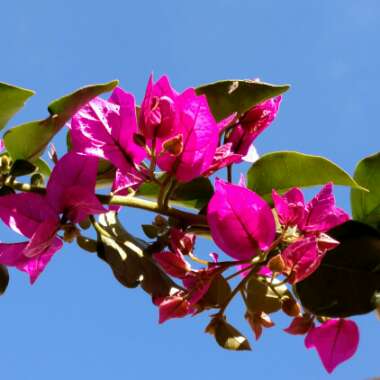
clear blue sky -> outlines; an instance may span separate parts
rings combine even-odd
[[[47,102],[80,86],[118,78],[125,89],[133,92],[141,99],[149,73],[169,74],[175,87],[179,89],[219,79],[260,77],[264,81],[292,84],[292,89],[285,97],[276,123],[256,141],[260,153],[284,149],[324,155],[334,160],[351,173],[360,158],[379,150],[379,71],[380,5],[377,0],[265,1],[248,0],[192,1],[73,1],[14,0],[1,2],[0,38],[1,42],[0,80],[37,90],[37,94],[12,124],[46,116]],[[203,330],[208,320],[206,316],[170,321],[162,326],[157,325],[157,312],[144,292],[125,289],[114,280],[108,268],[94,256],[82,252],[73,244],[57,254],[35,285],[30,288],[26,275],[13,271],[8,292],[0,300],[0,322],[2,327],[0,351],[1,378],[9,380],[126,379],[260,379],[329,379],[314,351],[305,351],[302,338],[292,337],[280,331],[289,321],[277,317],[278,328],[266,331],[263,337],[248,354],[222,351]],[[361,329],[361,340],[358,352],[353,359],[336,370],[331,379],[366,379],[380,375],[378,352],[380,325],[373,314],[357,319]],[[127,225],[132,231],[140,233],[141,213],[125,210]],[[243,321],[241,305],[237,303],[231,309],[231,318],[251,337],[251,333]],[[348,208],[347,191],[339,191],[339,205]],[[2,231],[0,240],[9,241],[15,236]]]

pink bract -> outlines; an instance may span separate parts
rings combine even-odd
[[[314,323],[313,319],[309,316],[303,316],[299,317],[295,317],[287,328],[284,329],[284,331],[292,335],[305,335],[310,329],[314,327]]]
[[[62,248],[63,242],[56,237],[49,248],[39,254],[32,257],[27,257],[24,253],[28,242],[14,243],[10,244],[0,243],[0,263],[7,266],[15,267],[20,270],[29,274],[31,285],[35,282],[50,260],[55,253]]]
[[[276,117],[282,97],[278,96],[263,102],[253,107],[240,119],[240,123],[234,128],[228,138],[227,142],[231,142],[233,146],[232,150],[236,153],[240,154],[244,157],[248,152],[250,146],[253,142],[272,122]]]
[[[30,239],[30,241],[20,243],[0,244],[0,263],[9,266],[13,266],[29,274],[31,283],[35,281],[55,252],[62,247],[62,242],[55,235],[59,228],[59,217],[49,205],[44,196],[32,193],[24,193],[20,194],[13,194],[0,197],[0,218],[14,231]]]
[[[134,142],[133,136],[137,131],[136,107],[134,97],[120,88],[116,88],[113,92],[109,101],[104,100],[98,97],[94,99],[82,108],[73,116],[71,124],[71,135],[73,150],[84,155],[92,156],[107,159],[126,176],[135,169],[135,164],[139,164],[146,156],[145,150]]]
[[[178,127],[175,134],[170,137],[181,136],[182,144],[182,150],[176,155],[162,150],[158,146],[158,165],[161,169],[171,173],[179,182],[188,182],[197,177],[208,170],[213,161],[219,138],[218,126],[210,110],[205,96],[197,96],[194,90],[190,88],[177,97]]]
[[[210,167],[201,175],[205,176],[209,176],[218,170],[232,164],[240,162],[242,158],[242,156],[238,154],[233,153],[232,149],[232,144],[228,143],[220,146],[216,149],[214,157]]]
[[[335,207],[335,198],[333,194],[333,187],[332,183],[327,183],[321,190],[306,206],[306,211],[307,215],[302,230],[310,232],[314,231],[325,232],[350,219],[349,215],[339,208]]]
[[[326,370],[330,373],[341,363],[351,358],[356,352],[359,342],[359,331],[355,322],[350,320],[342,319],[331,319],[321,325],[310,330],[305,339],[305,344],[307,348],[316,348],[322,362]]]
[[[97,214],[106,212],[94,194],[98,161],[96,158],[81,156],[75,153],[68,153],[57,162],[48,181],[46,195],[31,193],[12,194],[0,197],[0,218],[14,231],[28,238],[30,242],[9,244],[0,244],[0,263],[9,266],[14,266],[30,275],[31,283],[35,281],[55,252],[62,248],[62,241],[55,235],[66,220],[75,223],[82,221],[91,214]]]
[[[281,252],[281,255],[287,268],[292,275],[288,282],[293,284],[303,280],[317,269],[323,257],[323,254],[319,252],[316,238],[312,236],[300,240],[289,245],[285,250]]]
[[[193,312],[194,312],[194,308],[190,304],[184,297],[179,294],[177,295],[169,296],[164,298],[159,304],[159,323],[161,324],[169,319],[176,318],[181,318]]]
[[[335,207],[335,198],[333,194],[333,187],[332,183],[327,183],[321,190],[309,203],[305,205],[303,194],[299,188],[294,188],[281,196],[273,189],[272,195],[277,213],[282,224],[287,225],[297,225],[300,230],[306,232],[317,232],[315,233],[325,232],[350,219],[349,215],[339,208]]]
[[[176,101],[178,94],[171,86],[167,76],[162,76],[155,84],[153,81],[153,75],[151,75],[149,79],[144,98],[141,107],[139,123],[140,130],[147,140],[150,146],[153,137],[161,139],[173,135],[177,126],[177,122]]]
[[[246,188],[224,182],[224,181],[217,179],[215,185],[215,193],[211,199],[208,206],[207,217],[213,239],[218,246],[229,255],[237,260],[249,259],[255,256],[259,250],[267,250],[273,241],[275,236],[275,221],[271,210],[267,203],[254,192]]]
[[[272,192],[272,197],[274,202],[275,208],[279,217],[280,223],[284,225],[296,225],[301,226],[303,225],[306,211],[305,210],[305,204],[304,197],[302,191],[298,188],[293,188],[281,196],[274,190]]]
[[[154,261],[157,261],[164,271],[171,276],[179,278],[184,279],[187,274],[191,269],[190,265],[185,261],[181,253],[167,252],[160,252],[153,254]]]
[[[71,152],[69,152],[58,161],[51,174],[47,186],[47,199],[52,208],[58,213],[64,213],[67,218],[75,223],[81,221],[86,218],[91,214],[99,214],[106,211],[94,194],[95,190],[97,169],[98,169],[98,159],[93,157],[84,156]]]

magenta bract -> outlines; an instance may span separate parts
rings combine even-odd
[[[281,255],[287,268],[292,275],[288,282],[293,283],[293,284],[303,280],[317,269],[323,256],[318,250],[317,240],[313,235],[289,245],[285,250],[281,252]]]
[[[162,150],[162,146],[157,146],[158,158],[158,166],[162,169],[174,175],[179,182],[187,182],[199,176],[203,173],[208,170],[213,161],[219,138],[219,133],[217,124],[210,110],[205,96],[197,96],[194,90],[190,88],[178,96],[176,103],[177,107],[176,111],[178,115],[178,127],[175,134],[170,137],[181,137],[182,145],[181,151],[177,154]]]
[[[62,244],[61,240],[55,236],[59,228],[59,217],[49,205],[44,196],[32,193],[24,193],[20,194],[14,194],[0,197],[0,218],[14,231],[30,239],[30,242],[7,244],[4,243],[0,244],[0,263],[9,266],[13,266],[29,274],[31,283],[35,281],[54,253],[61,248]]]
[[[91,215],[106,212],[94,193],[98,161],[96,158],[83,156],[70,152],[61,158],[55,166],[48,181],[46,195],[31,193],[12,194],[0,197],[0,218],[14,231],[30,239],[28,243],[0,244],[0,263],[9,266],[14,266],[28,273],[33,284],[54,253],[62,247],[62,241],[55,235],[66,221],[77,223]],[[61,214],[64,220],[60,219]]]
[[[181,318],[195,311],[187,300],[179,294],[177,295],[169,296],[163,299],[159,304],[159,324],[163,323],[169,319],[176,318]]]
[[[149,79],[144,98],[141,107],[139,123],[140,130],[150,144],[153,138],[157,138],[162,139],[173,135],[177,125],[176,101],[178,94],[171,86],[167,76],[163,76],[155,83],[153,83],[153,75],[151,75]]]
[[[239,154],[235,154],[231,149],[233,144],[229,143],[220,146],[216,149],[214,157],[210,167],[201,175],[205,176],[209,176],[218,170],[229,165],[240,162],[243,157]]]
[[[215,193],[211,199],[208,206],[207,217],[213,239],[217,245],[229,255],[237,260],[249,259],[255,256],[259,250],[267,250],[273,241],[275,236],[275,221],[271,210],[267,203],[254,192],[246,188],[231,184],[225,182],[217,179],[215,185]]]
[[[349,215],[339,208],[335,207],[335,198],[333,194],[333,187],[332,183],[327,183],[321,190],[306,206],[306,211],[307,215],[304,224],[302,228],[304,231],[313,232],[317,231],[321,232],[325,232],[350,219]]]
[[[157,261],[164,271],[171,276],[182,279],[184,279],[187,274],[191,269],[190,265],[185,261],[183,257],[180,253],[168,252],[161,252],[153,254],[154,261]]]
[[[316,348],[322,362],[326,370],[330,373],[341,363],[352,357],[356,352],[359,342],[359,331],[355,322],[350,320],[342,319],[331,319],[319,326],[311,329],[305,339],[305,344],[307,348]]]
[[[333,187],[332,183],[327,183],[321,190],[306,206],[303,195],[299,188],[294,188],[290,190],[282,196],[273,190],[272,195],[277,213],[282,224],[287,225],[297,225],[299,229],[305,232],[325,232],[350,219],[349,215],[339,208],[335,207],[335,199],[333,193]]]
[[[284,331],[292,335],[305,335],[310,329],[314,327],[314,323],[313,319],[309,316],[303,316],[299,317],[295,317],[287,328],[284,329]]]
[[[135,165],[140,163],[146,156],[145,150],[134,142],[133,136],[137,131],[136,107],[134,97],[120,88],[116,88],[113,92],[109,101],[104,100],[100,98],[95,98],[77,112],[72,119],[71,126],[71,138],[74,151],[85,155],[103,158],[108,160],[125,175],[135,171]]]
[[[94,194],[95,190],[98,162],[97,158],[85,156],[70,152],[61,158],[55,166],[52,172],[47,185],[47,199],[52,208],[58,213],[64,213],[65,217],[75,223],[79,222],[86,218],[92,214],[99,214],[106,211]]]
[[[302,191],[298,188],[293,188],[281,196],[274,190],[272,192],[272,197],[274,202],[275,208],[279,217],[280,223],[284,225],[297,225],[300,229],[304,222],[306,212],[305,208],[305,204],[304,197]]]
[[[263,102],[253,107],[241,118],[240,122],[232,131],[227,141],[233,144],[233,151],[244,156],[248,153],[249,148],[252,143],[272,122],[276,117],[282,97],[278,96]]]

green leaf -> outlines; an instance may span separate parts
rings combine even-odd
[[[115,177],[116,168],[108,161],[104,159],[99,159],[98,171],[97,173],[96,186],[99,188],[106,187],[112,185],[113,182]]]
[[[171,197],[170,204],[188,207],[198,209],[202,209],[209,201],[213,194],[213,188],[209,179],[204,177],[199,177],[189,182],[182,184],[178,184]],[[160,188],[156,183],[150,182],[146,182],[138,189],[137,196],[153,199],[157,199]]]
[[[323,157],[303,154],[298,152],[288,151],[280,151],[267,154],[263,156],[252,165],[247,174],[249,188],[267,199],[271,199],[272,188],[279,192],[284,192],[290,188],[295,187],[307,187],[325,184],[332,181],[335,185],[340,185],[349,186],[363,191],[367,191],[362,187],[347,173],[337,165]]]
[[[15,190],[13,188],[6,186],[2,186],[0,189],[0,197],[3,196],[13,194],[15,194]]]
[[[217,274],[213,279],[208,290],[205,294],[200,301],[200,307],[205,308],[218,308],[225,304],[228,300],[231,294],[231,288],[227,280],[220,274]]]
[[[4,136],[4,141],[6,148],[13,160],[21,159],[33,162],[38,159],[43,152],[50,141],[76,112],[81,107],[96,96],[113,89],[118,83],[116,80],[108,83],[100,85],[93,85],[84,87],[60,99],[53,101],[48,107],[51,114],[48,118],[31,122],[17,126],[8,131]]]
[[[148,252],[149,247],[147,243],[130,235],[120,224],[115,212],[109,212],[99,217],[99,224],[97,228],[98,236],[98,256],[109,264],[115,276],[120,283],[127,287],[135,287],[139,285],[148,293],[154,296],[168,296],[173,288],[178,289],[175,284],[156,264]]]
[[[10,174],[15,177],[27,175],[32,173],[36,170],[36,166],[29,162],[29,161],[17,159],[13,164],[10,171]]]
[[[354,189],[351,190],[351,202],[353,217],[355,219],[375,226],[380,223],[380,153],[378,153],[365,158],[360,161],[357,166],[354,175],[354,179],[363,186],[367,188],[370,191],[367,193],[361,192]]]
[[[26,100],[35,94],[34,91],[18,87],[4,83],[0,83],[0,130],[3,129],[10,119],[23,107]]]
[[[79,235],[76,240],[79,247],[89,252],[93,253],[98,251],[98,244],[95,240]]]
[[[219,121],[233,113],[243,114],[252,107],[264,101],[287,91],[291,87],[288,85],[274,85],[262,82],[250,80],[224,80],[199,86],[196,90],[198,95],[206,95],[211,110],[216,120]]]
[[[9,283],[9,275],[7,267],[3,266],[5,265],[0,265],[0,295],[4,294],[5,291]]]
[[[141,226],[144,232],[144,233],[148,238],[153,239],[157,237],[159,232],[157,227],[153,225],[149,224],[144,224]]]
[[[278,295],[273,292],[268,286],[267,284],[254,277],[252,277],[249,281],[246,289],[247,293],[246,302],[248,310],[253,313],[258,312],[264,312],[268,314],[275,312],[281,309],[281,301]]]
[[[250,345],[246,337],[224,319],[225,318],[215,317],[206,328],[206,332],[207,332],[214,336],[218,344],[223,348],[230,350],[240,351],[247,350],[251,350]]]
[[[57,114],[60,115],[64,115],[68,119],[82,106],[87,103],[92,99],[97,96],[103,93],[111,91],[118,85],[119,81],[118,80],[114,80],[103,84],[98,84],[85,86],[67,95],[53,101],[48,105],[48,110],[51,115]]]
[[[376,297],[380,289],[380,233],[368,225],[355,221],[349,221],[328,232],[330,236],[339,241],[340,245],[326,254],[317,270],[303,281],[296,284],[295,290],[303,306],[317,315],[332,317],[348,317],[354,315],[368,313],[376,308]]]
[[[35,161],[34,160],[34,164],[37,168],[37,171],[42,174],[48,177],[49,177],[51,173],[51,169],[46,161],[40,158]]]
[[[64,125],[57,117],[50,117],[46,119],[35,121],[20,125],[13,128],[4,134],[4,141],[6,148],[13,160],[21,159],[30,161],[32,162],[38,159],[45,149],[47,145],[54,136]]]

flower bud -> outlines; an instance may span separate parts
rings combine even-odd
[[[67,224],[63,226],[62,227],[62,228],[64,232],[63,240],[66,242],[70,243],[77,238],[80,234],[80,232],[76,226],[72,224]]]
[[[282,299],[282,308],[283,312],[289,316],[294,317],[296,317],[300,315],[301,313],[301,309],[299,305],[294,299],[287,296]]]
[[[171,154],[175,156],[179,156],[182,153],[183,149],[183,138],[182,134],[179,134],[167,140],[163,143],[163,150],[166,152]]]
[[[268,266],[271,271],[277,273],[281,273],[284,271],[285,267],[285,263],[283,259],[280,254],[278,254],[270,259],[268,263]]]
[[[158,215],[157,215],[154,220],[153,224],[157,227],[163,227],[167,226],[167,222],[166,218],[162,217],[164,216]]]

